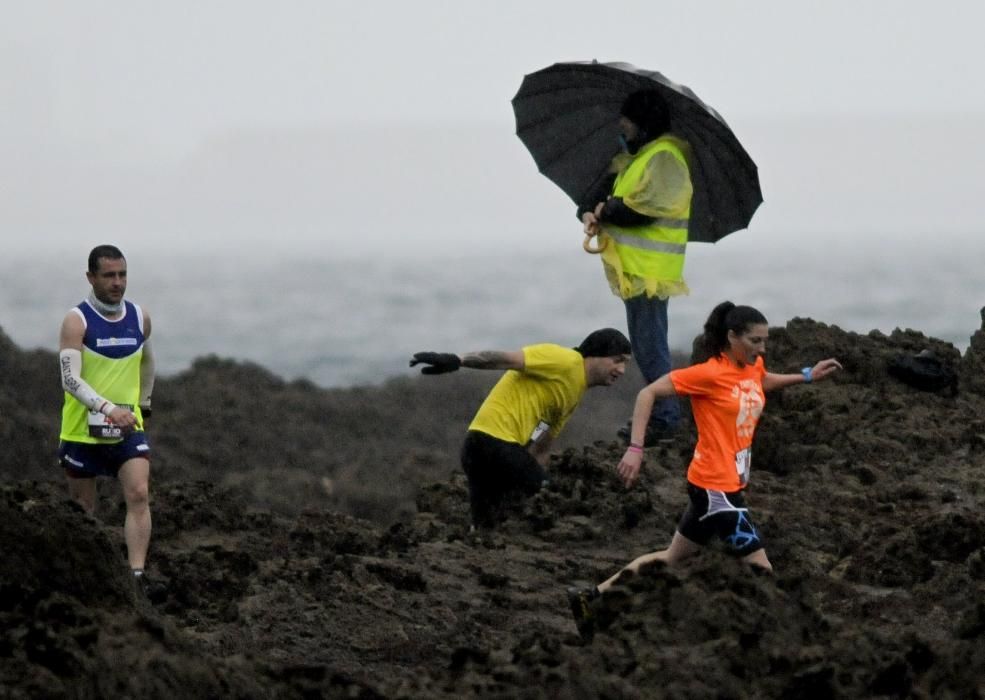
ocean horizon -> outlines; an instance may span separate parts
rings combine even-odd
[[[257,255],[200,256],[162,253],[129,257],[128,299],[146,306],[152,317],[154,345],[159,374],[170,375],[186,370],[197,357],[214,355],[258,364],[286,379],[304,378],[326,388],[374,384],[411,373],[406,360],[418,350],[461,352],[488,349],[515,349],[538,341],[574,345],[596,327],[626,328],[623,306],[609,291],[598,260],[573,245],[556,253],[458,255],[443,258],[371,259],[333,259],[328,252],[267,259]],[[947,244],[914,237],[890,242],[873,236],[845,237],[812,247],[803,236],[796,246],[745,245],[742,232],[714,246],[698,244],[689,246],[686,275],[692,294],[670,301],[670,341],[673,349],[687,352],[712,306],[725,299],[758,307],[776,327],[795,317],[806,317],[858,333],[912,329],[954,344],[962,353],[981,322],[979,311],[985,303],[980,271],[985,248],[978,238],[960,237]],[[59,325],[67,310],[85,296],[84,261],[25,256],[7,257],[0,265],[5,288],[0,303],[0,327],[21,348],[57,349]]]

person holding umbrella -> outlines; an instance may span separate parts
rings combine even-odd
[[[416,352],[408,364],[412,367],[423,363],[422,374],[432,375],[455,371],[462,367],[478,369],[507,370],[490,392],[470,424],[462,450],[461,461],[468,483],[473,528],[494,525],[499,504],[508,493],[517,492],[533,495],[549,480],[543,468],[549,457],[551,445],[579,404],[587,388],[595,386],[610,386],[622,376],[630,356],[630,343],[620,331],[606,327],[591,333],[574,349],[550,343],[530,345],[516,351],[491,351],[473,352],[460,356],[452,353]]]
[[[702,101],[692,90],[659,74],[626,63],[562,62],[526,75],[513,101],[518,136],[532,155],[540,171],[559,186],[576,204],[586,233],[585,250],[602,256],[604,269],[613,292],[624,300],[633,354],[648,384],[671,370],[666,316],[669,297],[688,293],[683,274],[686,245],[692,242],[715,242],[730,233],[745,228],[762,200],[756,166],[718,112]],[[644,446],[673,436],[681,414],[676,397],[656,401],[643,442]],[[628,425],[619,431],[624,440],[629,438]],[[597,236],[598,246],[590,248],[591,238]]]
[[[625,153],[613,160],[613,172],[585,200],[577,210],[587,236],[600,236],[600,251],[606,275],[613,293],[623,298],[633,354],[647,384],[652,383],[672,369],[668,335],[668,302],[670,297],[688,293],[683,272],[693,189],[687,163],[687,144],[669,133],[670,123],[666,103],[656,90],[641,90],[630,94],[620,108],[620,137]],[[642,444],[649,446],[672,437],[680,419],[680,408],[676,397],[668,397],[655,403]],[[629,438],[629,425],[618,431],[625,440]]]
[[[793,385],[821,381],[842,368],[838,361],[830,357],[791,375],[767,372],[763,358],[769,329],[766,318],[756,308],[724,302],[712,309],[699,344],[709,360],[665,375],[639,392],[634,410],[630,444],[616,469],[628,488],[637,480],[643,459],[641,443],[652,404],[659,398],[689,395],[699,436],[687,473],[688,505],[667,548],[641,556],[595,588],[569,588],[568,599],[580,633],[590,638],[593,627],[592,602],[612,586],[625,570],[636,574],[642,566],[656,561],[672,565],[695,554],[712,539],[719,539],[729,552],[760,571],[772,572],[762,536],[755,527],[742,496],[750,477],[753,436],[765,403],[765,393]]]

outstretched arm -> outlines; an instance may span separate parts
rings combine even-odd
[[[515,370],[523,370],[525,365],[523,351],[482,351],[466,353],[462,358],[462,366],[476,369]]]
[[[842,368],[841,364],[836,359],[830,358],[821,361],[812,367],[806,368],[801,372],[796,374],[784,374],[766,373],[762,382],[764,391],[771,391],[796,384],[810,383],[814,381],[820,381]]]
[[[523,351],[479,351],[466,353],[461,356],[451,353],[421,352],[415,353],[410,361],[409,366],[413,367],[419,364],[427,365],[421,369],[422,374],[438,374],[455,371],[462,367],[477,369],[508,370],[512,369],[521,371],[525,368]]]
[[[642,449],[644,444],[647,426],[655,400],[676,396],[676,391],[669,375],[665,374],[657,380],[641,390],[637,397],[633,414],[630,444],[617,468],[619,474],[628,488],[636,481],[643,459]]]

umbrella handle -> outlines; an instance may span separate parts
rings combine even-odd
[[[605,250],[608,244],[608,240],[603,240],[600,244],[593,248],[591,245],[591,240],[596,234],[586,234],[583,244],[583,249],[590,254],[600,254]]]

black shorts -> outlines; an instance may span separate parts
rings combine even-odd
[[[688,483],[689,505],[678,525],[678,531],[689,540],[704,546],[715,536],[722,541],[730,552],[739,556],[745,556],[764,548],[764,542],[750,519],[741,491],[727,492],[705,489]]]
[[[516,443],[508,442],[478,431],[468,431],[462,450],[461,462],[468,481],[472,518],[475,525],[491,525],[495,509],[509,492],[519,492],[531,495],[539,491],[547,480],[546,472],[526,448]]]

